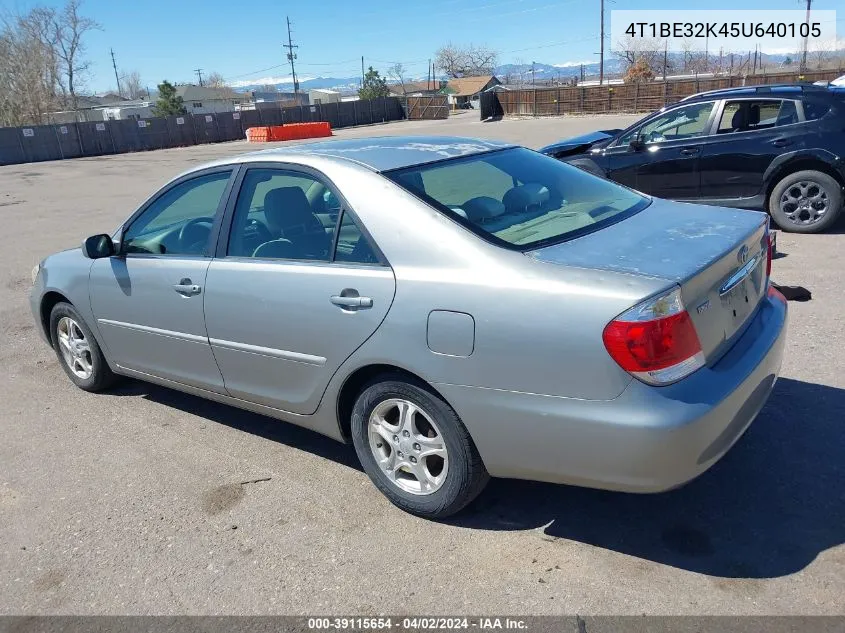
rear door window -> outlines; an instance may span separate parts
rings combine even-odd
[[[763,100],[730,100],[725,103],[719,123],[717,134],[725,134],[765,129],[786,125],[799,122],[799,118],[795,102],[791,100],[767,99]]]

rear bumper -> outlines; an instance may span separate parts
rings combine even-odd
[[[592,401],[443,384],[434,385],[459,413],[475,442],[491,476],[536,480],[634,492],[658,492],[677,487],[702,474],[728,451],[759,413],[771,392],[780,369],[784,347],[787,316],[786,302],[770,295],[763,300],[754,318],[736,344],[714,366],[702,368],[683,381],[666,387],[651,387],[634,379],[618,398],[608,401]]]

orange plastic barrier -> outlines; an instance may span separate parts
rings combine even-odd
[[[332,131],[330,123],[326,122],[313,122],[309,123],[294,123],[270,127],[269,140],[274,141],[300,140],[314,138],[328,137],[332,136]]]
[[[248,128],[246,131],[247,140],[250,142],[268,142],[270,139],[272,127],[264,127],[258,127]]]
[[[291,123],[279,126],[252,127],[246,130],[247,139],[251,142],[267,142],[297,140],[326,137],[332,136],[332,131],[330,123],[326,122],[311,122],[307,123]]]

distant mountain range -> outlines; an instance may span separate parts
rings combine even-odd
[[[330,89],[342,92],[355,92],[360,86],[360,77],[320,77],[300,76],[300,90],[307,91],[313,89]],[[559,64],[550,64],[534,61],[534,78],[538,81],[557,79],[565,79],[581,76],[581,62],[570,62]],[[531,82],[532,63],[515,64],[511,63],[497,66],[493,73],[503,81],[507,76],[516,81]],[[283,92],[293,91],[293,83],[289,77],[270,77],[258,80],[253,83],[240,82],[233,87],[240,91],[261,90],[270,84]],[[797,60],[797,55],[773,54],[762,53],[760,57],[762,65],[768,69],[774,69],[788,59]],[[623,65],[615,56],[609,53],[605,60],[605,73],[609,75],[620,73]],[[676,69],[676,73],[682,72],[683,60],[683,52],[669,52],[668,57]],[[599,62],[583,63],[585,75],[589,77],[599,75]],[[747,56],[734,55],[734,65],[738,66]],[[425,76],[414,78],[408,78],[408,81],[426,80]],[[718,54],[710,53],[711,60],[718,61]],[[723,59],[723,68],[730,63],[725,55]],[[444,75],[438,78],[446,81],[447,77]]]

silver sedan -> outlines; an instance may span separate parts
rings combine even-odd
[[[635,492],[656,492],[676,487],[701,474],[727,452],[758,414],[774,385],[781,364],[787,313],[785,299],[768,283],[771,260],[767,218],[764,214],[656,200],[521,147],[462,138],[405,137],[326,142],[248,154],[190,170],[158,190],[113,233],[91,236],[80,247],[49,256],[33,271],[32,312],[70,379],[82,389],[99,392],[123,376],[149,381],[298,424],[341,441],[351,441],[364,468],[377,487],[397,506],[424,517],[444,517],[461,509],[481,491],[490,476],[532,479]]]

